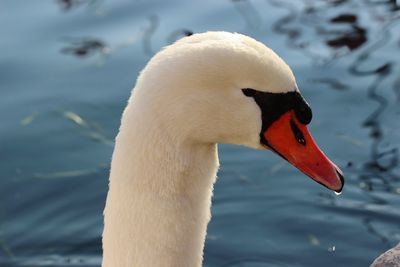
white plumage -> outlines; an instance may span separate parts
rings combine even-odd
[[[219,164],[216,143],[232,143],[265,150],[260,144],[261,112],[254,100],[243,95],[241,88],[254,88],[276,93],[296,90],[295,77],[286,63],[269,48],[247,36],[223,32],[208,32],[183,38],[174,44],[166,47],[152,58],[140,75],[122,117],[121,125],[112,159],[108,197],[104,213],[105,221],[103,236],[103,267],[190,267],[201,266],[207,225],[211,217],[210,210],[213,187]]]

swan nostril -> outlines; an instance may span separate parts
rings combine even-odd
[[[296,124],[293,120],[290,120],[290,125],[293,133],[298,143],[305,146],[306,145],[306,141],[304,136],[303,134]]]

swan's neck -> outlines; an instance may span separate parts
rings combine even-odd
[[[194,144],[186,143],[182,140],[175,139],[165,132],[162,126],[156,123],[150,123],[150,118],[144,119],[128,107],[123,116],[120,132],[117,139],[112,161],[109,190],[105,211],[105,225],[103,235],[103,267],[162,266],[201,266],[207,223],[209,222],[212,191],[218,164],[217,148],[215,144]]]

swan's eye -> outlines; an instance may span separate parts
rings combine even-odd
[[[253,97],[257,92],[256,90],[249,88],[246,88],[242,89],[243,94],[248,97]]]

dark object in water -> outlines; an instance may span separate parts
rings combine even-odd
[[[341,36],[335,39],[328,40],[326,43],[330,46],[336,48],[346,47],[351,50],[357,49],[367,41],[366,31],[365,29],[355,25],[352,26],[352,31],[348,32],[344,32]]]
[[[349,90],[349,86],[345,84],[341,81],[333,78],[322,78],[313,80],[315,82],[329,85],[329,87],[335,90],[341,91],[348,90]]]
[[[348,166],[349,168],[353,166],[353,162],[351,161],[350,160],[347,164],[347,168]]]
[[[84,5],[90,6],[94,6],[99,3],[97,2],[100,0],[57,0],[57,2],[61,7],[64,11],[69,11],[76,7]]]
[[[190,36],[194,34],[194,32],[188,29],[184,28],[180,29],[178,29],[174,31],[169,35],[168,39],[167,39],[169,44],[171,44],[183,37],[186,37]]]
[[[64,10],[68,10],[72,8],[73,6],[77,4],[77,2],[73,0],[58,0],[59,4],[61,5]]]
[[[335,6],[343,4],[349,1],[347,0],[332,0],[327,2],[329,2],[329,3]]]
[[[194,34],[191,30],[183,30],[183,34],[186,36],[190,36]]]
[[[62,49],[61,52],[66,54],[70,54],[74,55],[78,57],[82,57],[87,56],[97,51],[103,51],[106,47],[105,43],[99,40],[95,39],[83,39],[81,40],[76,40],[71,42],[70,46],[68,46]]]
[[[331,22],[334,23],[355,23],[357,20],[357,16],[352,14],[341,14],[331,19]]]

